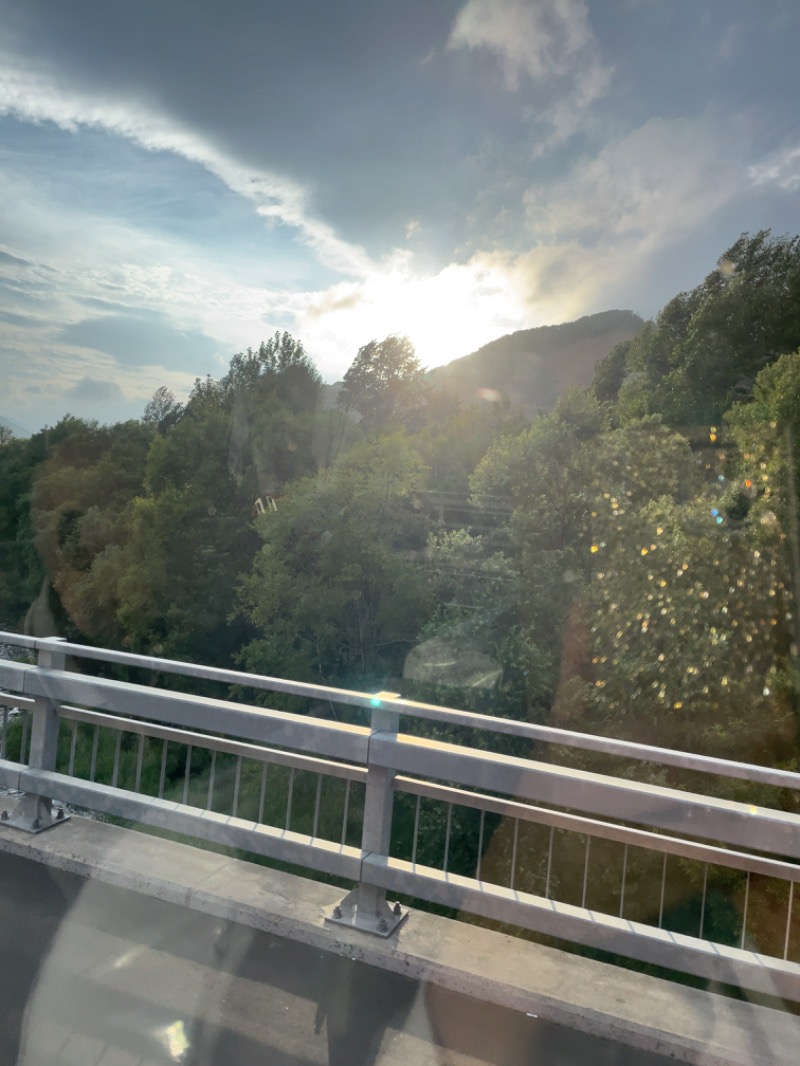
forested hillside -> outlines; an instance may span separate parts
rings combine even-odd
[[[636,337],[644,323],[639,316],[629,311],[613,310],[587,316],[573,322],[518,331],[490,342],[471,354],[429,372],[431,382],[453,394],[463,403],[470,404],[491,390],[520,408],[529,416],[551,409],[566,389],[572,386],[586,387],[591,382],[597,362],[619,344]]]
[[[678,295],[642,331],[614,346],[598,364],[591,387],[567,389],[552,409],[529,420],[507,402],[469,404],[422,371],[408,339],[392,337],[360,349],[332,408],[321,402],[322,381],[300,342],[285,333],[234,357],[224,378],[198,380],[185,405],[160,388],[138,421],[104,426],[70,417],[24,440],[4,432],[0,449],[0,622],[5,628],[56,632],[83,641],[357,687],[397,687],[425,698],[488,708],[497,713],[684,747],[750,756],[791,766],[797,762],[794,656],[798,634],[796,467],[800,440],[800,241],[761,233],[740,238],[696,290]],[[581,320],[557,335],[585,334],[593,320]],[[622,329],[618,312],[609,312],[609,330]]]

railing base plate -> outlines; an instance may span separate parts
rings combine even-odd
[[[70,820],[70,816],[61,808],[52,810],[48,802],[36,796],[23,794],[17,797],[0,797],[0,828],[9,827],[33,835],[43,832],[56,826],[64,824]]]
[[[357,930],[384,938],[390,937],[403,923],[409,917],[409,909],[400,907],[399,903],[391,904],[384,902],[377,913],[360,913],[357,906],[358,890],[356,889],[351,892],[339,903],[324,914],[325,922]]]

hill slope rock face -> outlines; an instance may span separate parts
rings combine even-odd
[[[480,390],[489,389],[496,391],[530,414],[552,408],[561,394],[571,386],[587,387],[591,382],[596,363],[611,351],[614,346],[635,336],[644,324],[642,319],[631,311],[611,310],[584,317],[573,322],[518,331],[491,342],[471,354],[431,371],[428,380],[454,394],[466,405],[481,397]]]

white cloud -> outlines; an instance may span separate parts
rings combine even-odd
[[[525,195],[528,224],[535,247],[505,263],[510,276],[534,315],[547,307],[556,322],[610,306],[631,306],[647,289],[647,278],[666,253],[747,192],[747,171],[743,156],[741,131],[720,122],[716,116],[710,114],[691,119],[652,119],[639,128],[608,144],[595,156],[576,160],[569,174],[552,185],[531,187]]]
[[[791,192],[800,188],[800,147],[786,149],[774,156],[768,161],[752,166],[748,169],[748,175],[752,183],[757,186],[764,185],[776,185],[783,190]]]
[[[63,130],[74,132],[87,128],[97,128],[123,137],[148,150],[171,152],[203,167],[231,190],[252,204],[257,214],[267,220],[275,220],[296,228],[301,238],[315,253],[323,264],[350,276],[363,276],[371,270],[372,264],[364,249],[341,240],[329,226],[309,213],[306,189],[279,175],[254,169],[225,154],[209,140],[184,127],[143,100],[121,99],[84,92],[48,71],[38,70],[30,56],[21,59],[12,54],[0,52],[0,114],[35,123],[51,122]]]
[[[583,127],[590,106],[607,92],[614,69],[602,61],[589,21],[587,4],[579,0],[469,0],[457,16],[448,43],[448,47],[486,48],[502,60],[507,88],[511,91],[519,89],[525,79],[553,91],[548,101],[535,108],[536,118],[550,126],[551,132],[534,148],[534,156],[541,156],[554,146],[562,144]]]
[[[582,0],[541,0],[535,4],[527,0],[469,0],[456,17],[449,40],[450,47],[487,48],[502,58],[509,88],[516,88],[523,74],[535,80],[548,80],[571,71],[576,56],[589,48],[593,40],[588,20],[588,10]]]
[[[579,238],[582,242],[609,241],[622,237],[676,237],[723,205],[744,188],[745,167],[737,139],[710,116],[693,119],[653,119],[623,137],[608,143],[595,157],[580,159],[574,164],[570,174],[553,186],[530,188],[525,197],[529,227],[541,238],[566,243]]]

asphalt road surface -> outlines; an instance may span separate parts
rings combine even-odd
[[[151,1066],[178,1063],[202,1066],[280,1066],[320,1064],[331,1066],[587,1066],[666,1066],[668,1059],[635,1051],[427,985],[159,901],[57,871],[26,860],[0,855],[0,1066]]]

